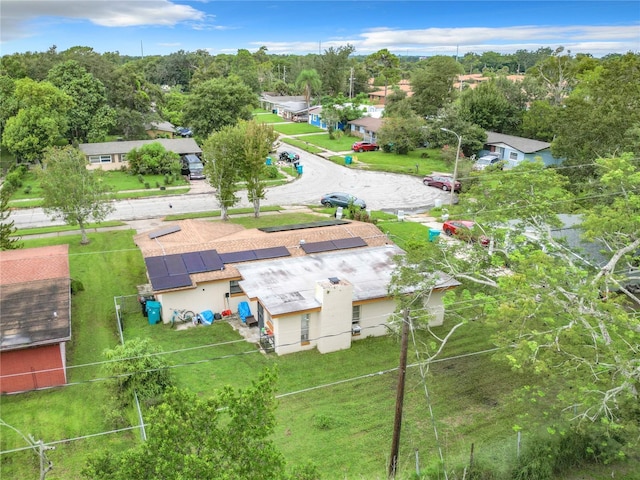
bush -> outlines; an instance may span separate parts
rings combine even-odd
[[[150,185],[149,182],[145,182],[144,185],[145,189],[150,189]]]
[[[266,178],[271,179],[277,179],[278,177],[278,169],[276,166],[270,165],[272,166],[267,166],[265,169],[265,174]]]
[[[4,188],[8,188],[13,191],[14,191],[22,187],[23,185],[22,179],[24,175],[20,169],[14,169],[6,175],[4,184]]]
[[[137,177],[137,178],[140,183],[144,183],[144,178],[142,174],[138,174]]]
[[[31,193],[32,189],[32,187],[33,186],[29,185],[24,189],[24,193],[27,194]]]
[[[84,291],[84,286],[82,282],[76,279],[71,279],[70,286],[71,294],[75,294]]]

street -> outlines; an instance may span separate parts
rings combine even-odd
[[[285,149],[296,151],[300,156],[300,162],[303,168],[302,175],[285,185],[269,188],[265,198],[260,204],[264,206],[319,205],[320,198],[323,194],[335,191],[343,191],[364,199],[368,209],[395,213],[399,210],[416,213],[434,206],[437,198],[447,205],[450,193],[422,185],[421,178],[406,175],[350,169],[333,163],[316,155],[286,145]],[[106,219],[126,221],[162,217],[167,215],[210,211],[219,209],[219,205],[210,187],[205,180],[195,180],[191,191],[185,195],[149,197],[114,202],[114,210]],[[12,209],[10,216],[17,228],[29,228],[65,224],[60,220],[52,220],[45,215],[42,208]],[[239,191],[240,200],[236,207],[252,207],[244,191]]]

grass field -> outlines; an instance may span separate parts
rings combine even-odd
[[[310,133],[320,133],[325,131],[307,123],[283,123],[285,124],[277,125],[279,124],[274,125],[274,130],[279,133],[287,135],[296,135]]]

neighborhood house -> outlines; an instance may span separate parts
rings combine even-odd
[[[202,154],[202,150],[193,138],[179,138],[173,139],[160,138],[153,140],[118,141],[114,142],[92,143],[81,144],[78,146],[85,156],[88,164],[87,168],[91,170],[100,168],[104,170],[118,170],[127,165],[126,154],[135,148],[138,149],[144,145],[156,142],[162,144],[165,149],[178,154],[182,156],[191,154],[198,155]]]
[[[493,132],[487,132],[487,141],[485,142],[484,149],[480,152],[479,157],[491,153],[497,154],[502,161],[504,159],[506,168],[513,168],[525,161],[535,161],[537,157],[541,158],[546,166],[558,165],[562,163],[562,159],[557,158],[552,155],[550,148],[551,144],[547,142]]]
[[[323,353],[349,348],[353,340],[385,334],[387,321],[397,306],[387,291],[395,266],[395,256],[405,253],[373,224],[361,222],[333,219],[313,223],[258,229],[248,229],[232,224],[185,220],[160,230],[139,234],[134,239],[144,257],[152,292],[162,307],[161,317],[164,322],[169,322],[174,309],[187,309],[197,312],[209,310],[218,313],[226,310],[237,311],[240,305],[246,303],[257,324],[263,345],[268,344],[278,355],[316,348]],[[425,307],[433,314],[432,325],[442,324],[444,315],[442,298],[446,290],[460,284],[452,278],[441,273]]]
[[[66,384],[66,344],[71,338],[70,297],[70,280],[68,254],[68,244],[56,246],[0,251],[0,393],[12,393]]]

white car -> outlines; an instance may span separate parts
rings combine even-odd
[[[473,166],[473,170],[477,171],[481,171],[489,166],[499,164],[501,160],[498,155],[492,154],[488,154],[490,155],[485,155],[481,157],[475,162]]]

